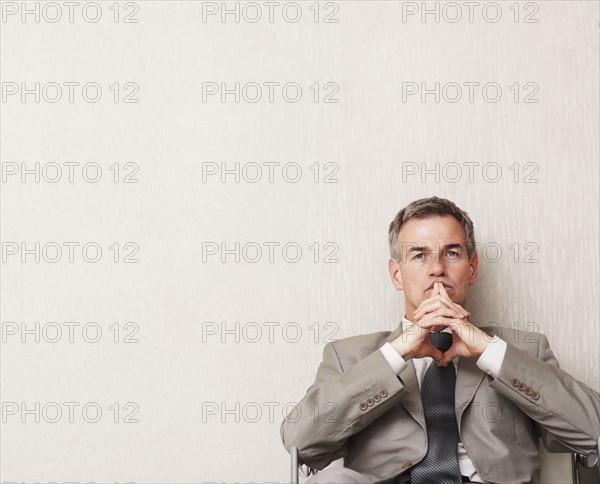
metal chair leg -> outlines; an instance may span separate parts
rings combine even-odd
[[[573,484],[580,484],[579,460],[580,458],[579,454],[575,453],[571,453],[572,471],[572,476]]]
[[[294,446],[290,449],[291,459],[291,484],[299,484],[299,472],[298,453],[298,449]]]

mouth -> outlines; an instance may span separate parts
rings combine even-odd
[[[434,281],[426,290],[425,292],[429,292],[432,291],[433,287],[433,284],[434,286],[435,282],[439,282],[443,284],[444,288],[448,291],[449,291],[453,288],[452,287],[445,283],[441,281]]]

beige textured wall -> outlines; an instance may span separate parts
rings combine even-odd
[[[326,339],[395,328],[403,312],[403,298],[391,286],[387,273],[387,226],[397,211],[413,199],[434,195],[450,198],[471,214],[485,255],[468,303],[474,321],[503,323],[546,333],[563,368],[599,390],[598,44],[599,10],[596,1],[481,2],[469,20],[466,2],[428,2],[425,7],[439,10],[441,18],[408,14],[422,2],[280,2],[269,21],[268,5],[241,3],[239,24],[231,14],[220,20],[221,2],[180,1],[80,2],[70,23],[65,2],[39,3],[40,23],[30,14],[21,19],[23,3],[2,1],[1,46],[1,150],[3,177],[1,207],[2,264],[1,429],[1,481],[143,482],[148,483],[283,481],[288,478],[287,457],[278,437],[285,406],[298,400],[312,381]],[[223,82],[230,89],[239,81],[241,102],[206,93]],[[440,83],[440,102],[404,92],[424,82],[429,89]],[[222,165],[242,172],[238,183],[230,173],[224,183],[209,170]],[[209,253],[240,243],[241,262]],[[40,183],[30,174],[21,182],[21,168],[34,169],[40,162]],[[30,93],[21,99],[22,88],[32,89],[40,82],[40,103]],[[94,103],[94,84],[82,93],[85,83],[99,84],[103,95]],[[463,87],[462,100],[449,102],[456,94],[452,82]],[[95,177],[94,162],[103,174],[94,184],[81,176]],[[66,162],[79,162],[69,183]],[[66,242],[78,242],[70,263]],[[254,162],[262,167],[262,179],[250,183],[256,172]],[[262,86],[262,99],[250,103],[257,91],[252,83]],[[62,178],[51,184],[56,172],[54,162],[62,167]],[[122,182],[135,168],[137,183]],[[23,323],[34,332],[21,341]],[[76,82],[71,103],[66,82]],[[270,183],[267,162],[277,163]],[[269,102],[268,82],[278,83]],[[35,250],[22,263],[22,248]],[[72,343],[66,329],[76,321]],[[475,83],[472,101],[465,83]],[[464,16],[453,24],[457,5]],[[270,262],[267,243],[276,244]],[[55,264],[56,244],[64,250]],[[264,250],[254,263],[256,245]],[[255,24],[256,6],[263,12]]]

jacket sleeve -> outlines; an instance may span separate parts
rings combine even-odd
[[[534,421],[547,449],[558,450],[557,443],[561,443],[567,449],[587,455],[590,465],[598,461],[598,440],[600,436],[600,394],[561,370],[545,335],[539,334],[539,338],[537,358],[509,343],[498,377],[489,382],[494,389],[511,400]]]
[[[328,343],[324,348],[322,361],[318,369],[314,384],[310,386],[302,400],[290,411],[282,423],[280,431],[285,448],[289,451],[293,445],[298,448],[301,462],[317,469],[322,469],[333,461],[346,455],[348,438],[366,427],[398,403],[401,393],[405,389],[379,349],[375,351],[353,365],[345,371],[340,362],[336,349],[335,343]]]

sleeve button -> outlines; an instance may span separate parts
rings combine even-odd
[[[374,404],[374,400],[372,398],[368,398],[366,402],[368,406],[372,406]]]
[[[518,379],[517,380],[516,378],[512,380],[512,383],[513,387],[518,387],[520,383]]]
[[[534,391],[532,395],[532,398],[537,401],[540,398],[540,394],[536,391]]]
[[[368,406],[365,402],[361,402],[359,406],[360,410],[366,411],[365,410],[369,407]]]
[[[532,387],[527,387],[525,391],[526,395],[532,395],[533,391],[531,388]]]
[[[384,398],[388,396],[388,394],[387,390],[383,389],[382,389],[379,394],[382,398]]]
[[[402,464],[402,468],[405,469],[411,466],[411,461],[407,461]]]
[[[524,383],[520,383],[518,388],[520,391],[524,391],[526,389],[526,385]]]
[[[379,394],[375,394],[373,397],[373,401],[375,402],[379,402],[381,400],[381,396]]]

